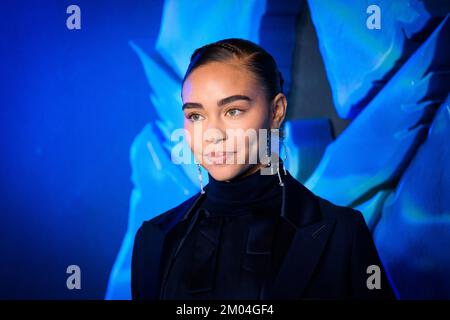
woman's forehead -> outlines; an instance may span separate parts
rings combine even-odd
[[[235,63],[221,63],[213,62],[199,67],[192,71],[184,83],[182,95],[184,101],[201,102],[196,100],[214,99],[217,100],[236,94],[251,95],[257,94],[259,87],[255,78],[243,65],[239,65]]]

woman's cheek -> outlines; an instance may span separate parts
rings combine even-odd
[[[192,137],[192,133],[190,129],[190,127],[185,120],[184,127],[184,132],[185,140],[190,147],[191,145]]]
[[[195,154],[194,145],[195,147],[194,140],[194,136],[192,128],[192,126],[186,125],[184,126],[185,134],[185,138],[188,145],[192,152]]]
[[[203,136],[204,132],[203,132],[197,128],[199,130],[193,130],[190,132],[191,138],[191,142],[190,146],[193,153],[197,156],[201,156],[203,152]]]

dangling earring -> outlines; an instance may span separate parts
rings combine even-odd
[[[201,167],[200,164],[197,164],[198,173],[198,177],[201,191],[201,194],[204,194],[205,192],[203,188],[203,180],[201,171]]]
[[[278,177],[279,179],[279,185],[283,187],[284,185],[284,183],[281,177],[280,172],[280,164],[278,160],[277,163],[277,169],[276,167]],[[270,161],[269,163],[271,164],[272,153],[271,146],[271,137],[268,142],[269,142],[268,147],[270,151],[269,157]]]
[[[277,171],[277,172],[279,180],[279,184],[280,186],[284,186],[284,184],[281,177],[279,167]]]
[[[283,140],[281,140],[281,143],[285,150],[284,158],[282,161],[283,165],[284,176],[285,175],[286,177],[287,173],[285,166],[285,162],[287,158],[287,149],[285,145]],[[284,186],[284,183],[281,178],[280,171],[280,164],[277,169],[277,171],[280,183],[280,186]]]
[[[283,148],[284,148],[284,154],[283,165],[284,175],[288,175],[287,174],[286,170],[285,165],[287,158],[287,148],[284,143],[284,139],[281,139],[281,143]]]
[[[271,130],[269,129],[268,131],[266,145],[267,143],[266,152],[267,150],[266,157],[268,159],[268,163],[267,163],[266,167],[271,167],[271,158],[272,154],[271,153]]]

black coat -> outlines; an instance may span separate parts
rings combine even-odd
[[[314,194],[288,173],[283,190],[281,217],[295,228],[295,234],[272,287],[265,294],[264,299],[326,299],[359,298],[365,299],[380,298],[396,298],[384,270],[369,230],[361,213],[351,208],[338,206]],[[160,266],[164,252],[163,247],[167,232],[175,225],[189,219],[200,201],[207,195],[200,192],[176,207],[143,223],[136,233],[132,256],[131,285],[133,299],[158,299],[163,271]],[[380,268],[381,289],[368,289],[367,282],[373,271],[368,272],[367,268],[373,264]]]

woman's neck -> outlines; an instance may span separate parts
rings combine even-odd
[[[237,181],[255,173],[256,172],[261,170],[262,169],[268,167],[264,164],[259,162],[258,163],[253,166],[252,166],[242,173],[241,173],[229,180],[224,180],[224,182],[230,182]],[[283,164],[281,159],[277,156],[276,158],[278,161],[279,162],[275,162],[275,165],[280,165],[280,169]]]
[[[215,180],[209,173],[209,182],[206,187],[207,198],[212,201],[217,203],[221,202],[238,203],[243,204],[256,203],[265,199],[273,198],[275,196],[280,196],[282,190],[277,173],[273,174],[264,174],[260,171],[262,167],[256,167],[252,170],[247,170],[244,175],[232,179],[228,181],[223,181]],[[284,170],[282,161],[281,163],[280,161],[278,170]]]

